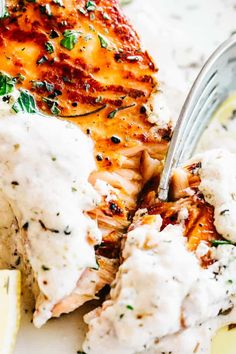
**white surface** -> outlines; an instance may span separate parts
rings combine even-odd
[[[149,50],[155,59],[160,69],[159,78],[166,83],[164,88],[173,117],[176,117],[183,102],[185,96],[203,62],[210,53],[222,40],[226,39],[235,28],[235,22],[236,6],[235,1],[231,0],[134,0],[133,4],[126,7],[126,11],[143,39],[144,44]],[[35,329],[28,318],[23,319],[14,354],[75,354],[80,348],[82,337],[80,311],[58,320],[54,320],[41,329]]]

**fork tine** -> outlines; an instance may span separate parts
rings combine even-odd
[[[217,107],[226,97],[229,93],[230,84],[232,85],[236,71],[236,36],[233,36],[223,43],[212,55],[206,63],[195,81],[185,102],[176,125],[166,159],[159,186],[158,195],[160,200],[168,200],[169,184],[173,168],[177,167],[181,163],[191,156],[203,131],[210,119],[214,111]]]
[[[198,142],[198,141],[206,127],[211,118],[214,111],[216,110],[220,103],[219,94],[216,90],[216,86],[213,91],[211,91],[208,97],[207,97],[200,110],[196,116],[194,121],[192,127],[189,132],[189,135],[187,136],[180,155],[178,164],[181,164],[192,156]]]
[[[197,94],[196,95],[198,94],[199,96],[198,100],[194,107],[190,106],[190,108],[192,111],[185,125],[179,142],[178,149],[176,155],[178,156],[178,160],[182,159],[181,157],[186,150],[186,146],[191,142],[192,136],[195,133],[196,129],[195,127],[201,123],[202,118],[200,114],[207,101],[215,91],[217,86],[217,84],[213,78],[216,78],[216,73],[218,72],[213,72],[215,73],[211,76],[211,80],[207,80],[209,81],[202,91],[201,87],[200,87]]]

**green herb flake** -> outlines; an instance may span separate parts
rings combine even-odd
[[[38,65],[45,63],[47,60],[48,62],[48,60],[47,56],[44,55],[38,59],[37,62]]]
[[[0,73],[0,96],[2,96],[11,93],[13,91],[16,81],[17,80],[13,79],[9,76],[2,73]]]
[[[108,41],[100,34],[98,34],[98,38],[100,42],[100,46],[105,49],[108,47]]]
[[[133,306],[129,305],[127,305],[126,308],[130,310],[134,310]]]
[[[96,103],[100,103],[102,100],[103,99],[102,96],[98,96],[95,100]]]
[[[80,31],[72,30],[65,30],[63,34],[64,38],[60,41],[61,46],[69,50],[72,50],[75,46],[78,41],[78,38],[81,33]]]
[[[230,241],[226,240],[212,240],[211,242],[212,246],[217,247],[221,245],[232,245],[234,244]]]
[[[16,80],[19,82],[23,82],[25,80],[25,76],[24,76],[20,73],[18,73],[16,77]]]
[[[94,32],[95,32],[95,29],[93,25],[91,24],[89,24],[89,29]]]
[[[52,43],[48,41],[48,42],[45,43],[45,48],[48,53],[51,54],[54,52],[54,47]]]
[[[44,81],[45,88],[46,88],[48,92],[53,92],[54,90],[54,84],[49,83],[46,81]]]
[[[120,5],[123,6],[130,4],[133,0],[120,0]]]
[[[112,119],[114,118],[117,113],[118,112],[126,109],[131,108],[135,106],[135,104],[133,104],[126,106],[122,106],[117,108],[109,113],[107,117],[107,118]]]
[[[89,15],[91,21],[92,21],[96,18],[95,17],[94,13],[90,13],[90,17]]]
[[[51,8],[49,4],[45,4],[47,5],[40,5],[40,12],[43,14],[45,14],[50,17],[51,15],[52,17],[52,13]]]
[[[229,284],[233,284],[233,280],[230,279],[226,282]]]
[[[58,159],[54,156],[50,158],[52,159],[51,160],[54,162]]]
[[[54,90],[54,84],[49,83],[46,81],[36,81],[32,80],[32,87],[35,89],[40,89],[47,88],[45,89],[49,92],[53,92]]]
[[[33,96],[27,91],[22,90],[20,93],[20,95],[17,100],[13,105],[12,108],[16,113],[20,112],[35,113],[37,112],[37,109],[35,100]]]
[[[72,192],[77,192],[77,189],[74,187],[72,187]]]
[[[87,1],[86,5],[85,6],[87,11],[92,11],[96,10],[96,5],[94,1]]]
[[[103,13],[103,18],[106,20],[110,20],[110,16],[106,13]]]
[[[93,38],[90,34],[85,36],[84,35],[84,39],[86,42],[92,39]]]
[[[84,8],[78,7],[77,9],[81,14],[85,15],[86,14],[86,10],[82,9]]]
[[[90,84],[86,83],[84,85],[86,93],[87,92],[90,90]]]
[[[4,18],[8,16],[8,12],[6,6],[6,1],[4,0],[0,0],[0,19],[3,18]]]
[[[53,103],[50,110],[52,114],[57,115],[58,115],[62,112],[61,111],[58,107],[58,103],[57,102],[53,102]]]

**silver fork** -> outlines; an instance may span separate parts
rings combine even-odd
[[[203,67],[193,85],[184,104],[177,122],[174,131],[168,151],[160,181],[158,192],[158,198],[165,202],[168,198],[169,187],[172,170],[182,164],[191,157],[203,132],[208,124],[213,114],[221,103],[229,96],[229,94],[236,90],[236,34],[222,44],[218,48],[211,56]]]

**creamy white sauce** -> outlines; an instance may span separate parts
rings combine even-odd
[[[77,126],[60,120],[35,114],[11,113],[8,105],[1,103],[0,124],[0,187],[8,200],[17,218],[22,234],[27,256],[33,271],[40,290],[44,296],[34,320],[35,326],[40,326],[50,317],[53,306],[60,300],[72,292],[81,274],[86,267],[97,267],[93,245],[101,242],[101,234],[95,221],[89,218],[84,212],[93,209],[99,203],[100,197],[88,181],[89,175],[96,167],[93,155],[93,143]]]
[[[201,161],[201,167],[199,171],[201,182],[198,189],[203,193],[205,200],[210,204],[214,206],[214,223],[217,230],[223,237],[233,242],[236,242],[236,167],[236,155],[226,150],[210,150],[193,158],[194,161]]]
[[[219,316],[218,324],[208,330],[210,335],[206,335],[209,324],[218,314],[231,309],[236,289],[236,282],[234,278],[236,263],[236,247],[231,245],[224,245],[217,248],[212,248],[212,258],[216,261],[206,269],[202,268],[196,253],[189,252],[186,245],[186,239],[183,235],[181,225],[170,225],[160,232],[161,219],[159,216],[153,217],[153,223],[147,215],[147,224],[140,225],[128,233],[127,239],[123,253],[124,261],[120,268],[110,294],[110,300],[104,303],[100,314],[93,318],[88,317],[89,329],[84,346],[85,352],[89,354],[101,353],[103,347],[111,354],[134,354],[140,352],[145,353],[147,349],[156,354],[166,353],[179,354],[202,353],[208,353],[210,338],[219,327],[228,320],[227,316]],[[206,342],[202,342],[203,325],[204,325]],[[188,337],[190,343],[185,346]]]

